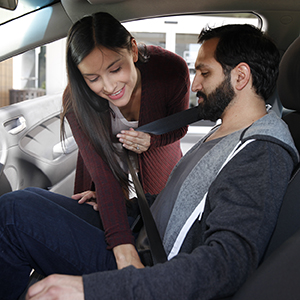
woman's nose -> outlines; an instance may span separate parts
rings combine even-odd
[[[103,77],[103,92],[106,94],[112,94],[114,92],[115,88],[115,84],[109,80],[108,79],[104,79]]]

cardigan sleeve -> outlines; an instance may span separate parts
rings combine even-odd
[[[110,168],[97,153],[80,127],[73,112],[67,113],[67,119],[70,125],[74,137],[80,151],[81,156],[88,171],[95,185],[96,193],[96,198],[98,205],[100,216],[103,223],[107,243],[109,249],[121,244],[134,244],[134,240],[128,222],[128,221],[124,196],[120,185],[114,176]]]

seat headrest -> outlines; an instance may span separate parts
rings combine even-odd
[[[295,110],[300,112],[300,37],[298,37],[289,47],[284,54],[281,60],[279,68],[279,75],[277,84],[279,97],[282,104],[285,108]]]

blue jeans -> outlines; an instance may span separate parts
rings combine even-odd
[[[36,188],[29,188],[24,190],[12,192],[4,195],[0,198],[0,300],[17,299],[25,289],[28,283],[29,275],[32,269],[43,275],[58,273],[74,275],[80,275],[107,270],[116,269],[116,262],[112,251],[107,249],[104,233],[101,229],[101,224],[99,213],[93,210],[92,206],[85,204],[78,204],[76,200]]]

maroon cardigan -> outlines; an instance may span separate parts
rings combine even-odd
[[[128,223],[125,202],[121,187],[108,166],[96,152],[81,129],[72,111],[67,117],[79,149],[76,173],[74,193],[90,190],[94,182],[99,211],[105,231],[106,240],[110,249],[121,244],[135,244]],[[150,57],[148,62],[143,64],[139,67],[142,80],[142,96],[139,119],[139,126],[186,109],[189,105],[189,97],[190,81],[188,68],[184,60],[179,56],[159,47],[147,46]],[[164,187],[171,171],[181,157],[180,140],[187,132],[187,126],[170,133],[158,136],[152,136],[150,148],[139,156],[139,167],[141,180],[145,193],[158,194]]]

